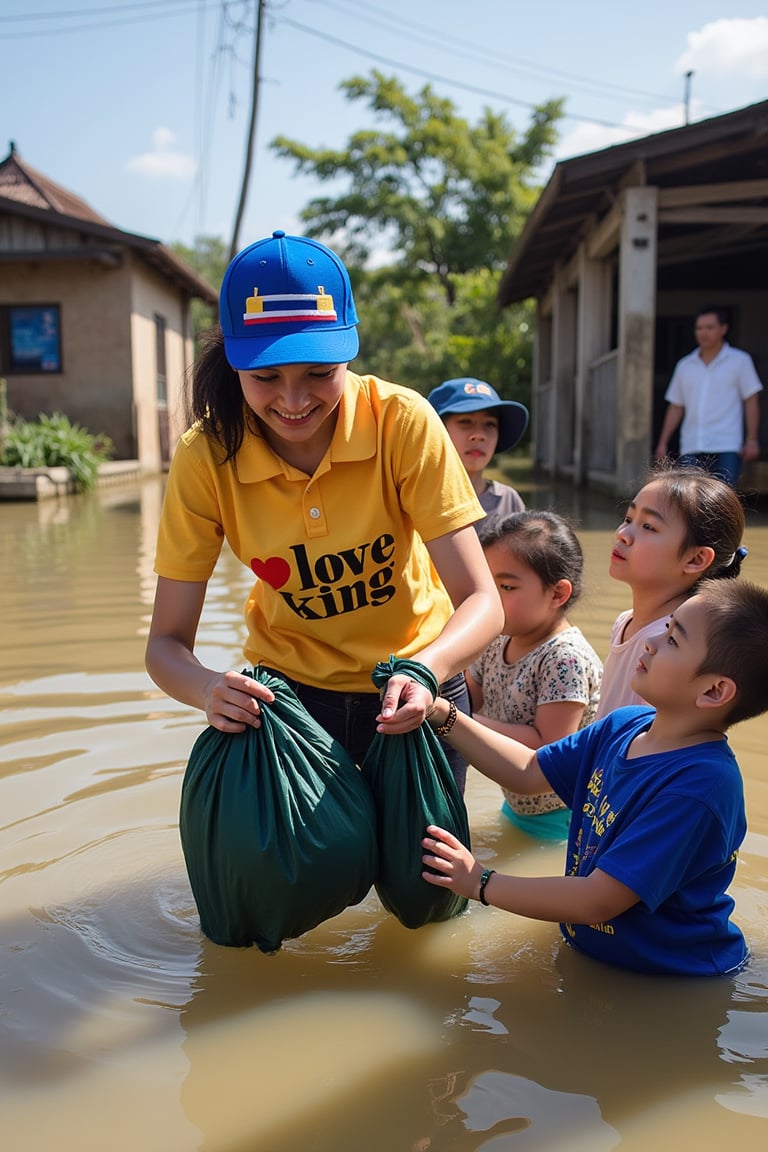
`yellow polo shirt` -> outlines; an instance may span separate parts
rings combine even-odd
[[[225,540],[256,579],[244,611],[248,634],[243,654],[251,664],[264,663],[301,682],[338,691],[373,692],[370,674],[376,663],[390,656],[414,657],[440,633],[453,608],[423,543],[480,520],[484,513],[440,418],[421,394],[376,378],[348,373],[331,446],[312,477],[281,460],[260,435],[247,434],[235,460],[221,465],[222,450],[195,426],[178,442],[169,473],[158,536],[155,570],[158,575],[180,581],[208,581]]]

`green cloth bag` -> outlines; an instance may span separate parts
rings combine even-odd
[[[238,947],[255,945],[265,954],[277,951],[285,938],[296,938],[351,905],[359,903],[372,888],[377,868],[376,815],[369,786],[344,748],[317,724],[284,681],[257,668],[243,672],[269,687],[276,694],[273,703],[261,705],[261,727],[230,735],[210,726],[197,739],[191,751],[182,787],[180,806],[180,832],[185,861],[203,932],[214,943]]]
[[[376,804],[379,850],[379,868],[374,886],[382,903],[407,928],[417,928],[429,923],[453,918],[466,910],[468,899],[448,890],[435,887],[424,880],[421,842],[428,824],[435,824],[450,831],[466,846],[470,847],[470,833],[466,807],[440,743],[429,725],[425,723],[417,729],[404,734],[376,734],[360,769],[369,783]],[[427,687],[436,697],[439,686],[431,671],[419,663],[390,656],[389,662],[379,662],[371,675],[374,683],[381,690],[392,675],[403,672]]]

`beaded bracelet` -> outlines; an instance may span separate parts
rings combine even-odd
[[[490,877],[496,873],[494,869],[485,869],[481,876],[478,896],[480,903],[487,907],[490,906],[485,895],[485,890]]]
[[[457,714],[457,707],[454,701],[448,701],[449,707],[448,715],[445,722],[434,730],[437,736],[442,737],[447,735],[451,730],[456,722]]]

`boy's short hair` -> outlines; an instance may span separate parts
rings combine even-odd
[[[727,676],[735,682],[737,691],[734,702],[726,718],[726,727],[768,711],[768,590],[753,583],[740,580],[705,580],[697,587],[696,596],[704,601],[706,610],[707,654],[697,673],[710,673]]]
[[[701,316],[712,314],[716,316],[717,320],[720,325],[729,325],[729,310],[721,305],[715,304],[706,304],[699,307],[694,314],[694,320],[698,320]]]

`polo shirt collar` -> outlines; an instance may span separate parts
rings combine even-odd
[[[347,371],[345,387],[339,406],[339,414],[330,447],[330,463],[369,459],[375,454],[377,447],[377,425],[368,395],[360,376]],[[283,475],[290,479],[296,479],[306,475],[280,459],[267,443],[262,434],[246,431],[242,446],[237,456],[237,474],[242,483],[254,483]],[[325,464],[321,465],[317,472],[328,470],[327,457]]]

